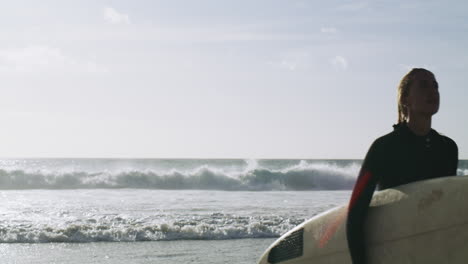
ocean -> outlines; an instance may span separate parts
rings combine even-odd
[[[243,263],[255,263],[267,247],[280,236],[295,226],[316,215],[339,205],[347,203],[362,161],[358,160],[287,160],[197,159],[2,159],[0,163],[0,253],[1,263]],[[458,175],[468,175],[468,161],[464,160],[459,163]]]

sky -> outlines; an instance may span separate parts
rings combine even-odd
[[[3,2],[0,16],[0,157],[206,158],[363,159],[372,141],[391,131],[397,119],[396,88],[402,77],[413,67],[423,67],[433,71],[439,83],[441,98],[440,110],[433,118],[433,128],[455,140],[458,145],[460,159],[468,159],[468,109],[465,77],[468,70],[468,1],[391,1],[387,0],[363,1],[249,0],[223,1],[216,0],[126,1],[99,0],[67,1],[17,1]]]

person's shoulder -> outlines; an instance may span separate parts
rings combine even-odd
[[[446,142],[448,142],[446,143],[455,147],[457,147],[457,145],[455,141],[449,137],[444,135],[441,135],[442,139]]]
[[[457,142],[456,144],[455,141],[447,136],[441,133],[434,129],[433,128],[433,132],[445,143],[453,146],[457,146]]]
[[[386,145],[393,142],[398,136],[398,132],[394,130],[388,133],[376,138],[373,143],[373,145],[380,147],[381,146]]]
[[[388,148],[389,144],[391,146],[394,141],[395,136],[393,132],[391,132],[384,135],[378,137],[374,139],[374,140],[370,146],[368,152],[372,154],[372,156],[376,156],[383,155]]]
[[[376,164],[381,164],[381,163],[387,159],[383,157],[388,157],[390,148],[388,147],[393,145],[395,134],[392,132],[385,134],[374,139],[374,140],[370,146],[366,156],[366,160],[368,161],[368,166],[372,167],[375,170],[381,166]]]
[[[458,149],[458,147],[455,141],[449,137],[445,135],[434,130],[440,138],[444,144],[446,144],[455,149]]]
[[[434,132],[440,139],[443,143],[443,144],[447,146],[454,151],[458,152],[458,147],[454,140],[447,136],[441,133],[436,131],[437,130],[433,130]]]

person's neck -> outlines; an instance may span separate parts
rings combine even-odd
[[[419,136],[424,136],[428,134],[430,132],[431,128],[432,117],[431,116],[427,117],[425,116],[419,116],[417,117],[409,117],[407,121],[407,125],[410,130],[415,134]]]

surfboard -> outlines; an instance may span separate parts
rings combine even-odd
[[[453,264],[464,263],[468,260],[468,176],[451,176],[406,184],[396,188],[375,192],[371,202],[365,227],[369,260],[370,264],[405,263],[449,263]],[[346,228],[347,206],[341,206],[318,215],[294,228],[282,236],[267,249],[258,262],[260,264],[274,263],[289,264],[301,264],[305,263],[316,264],[342,264],[351,263],[346,237]]]

